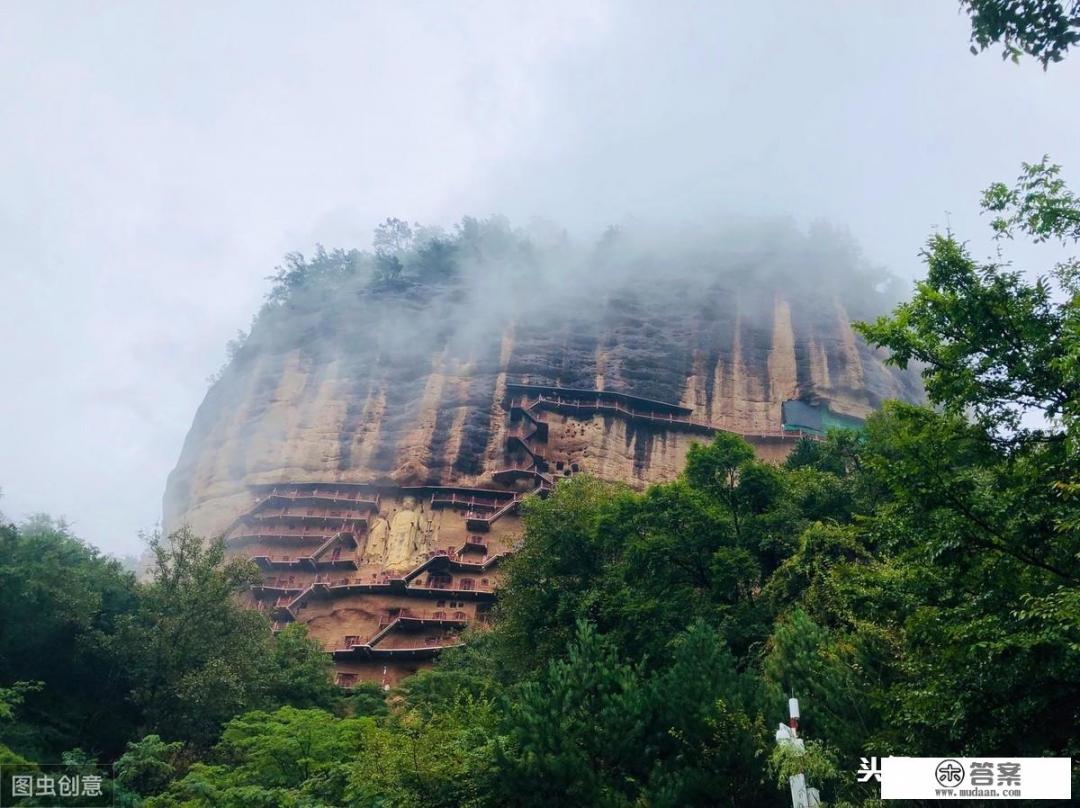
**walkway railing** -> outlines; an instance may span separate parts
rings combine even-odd
[[[226,540],[247,536],[279,536],[291,538],[315,538],[332,537],[343,531],[348,531],[347,527],[340,525],[329,527],[307,527],[293,528],[281,526],[269,526],[261,525],[248,527],[238,527],[233,535],[229,536]]]
[[[380,495],[356,491],[352,492],[338,489],[320,489],[304,490],[291,487],[287,488],[280,488],[275,487],[258,501],[262,502],[272,498],[299,499],[318,499],[339,502],[343,504],[358,505],[377,510],[380,504]]]
[[[505,500],[504,498],[486,497],[453,493],[441,493],[437,492],[432,494],[431,503],[432,507],[441,506],[478,508],[497,510]]]
[[[805,437],[814,438],[819,436],[799,430],[763,430],[741,431],[694,419],[688,416],[672,413],[660,413],[636,409],[616,401],[587,400],[539,395],[534,400],[524,396],[511,402],[511,406],[527,410],[534,408],[561,410],[604,412],[663,425],[684,427],[695,431],[708,432],[726,432],[739,435],[745,438],[768,438],[797,439]]]

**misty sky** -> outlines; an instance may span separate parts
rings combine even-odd
[[[388,215],[448,226],[465,214],[505,213],[518,223],[544,216],[585,235],[613,222],[709,221],[735,212],[790,215],[801,223],[823,218],[850,229],[870,258],[907,277],[919,272],[917,252],[931,229],[948,225],[986,250],[978,191],[1048,152],[1080,186],[1080,53],[1044,73],[1036,63],[1004,64],[995,50],[974,58],[967,50],[969,25],[952,1],[844,2],[291,3],[13,2],[0,2],[0,370],[0,510],[16,520],[38,510],[69,518],[78,534],[113,553],[138,553],[137,532],[158,523],[164,482],[229,337],[248,324],[267,287],[264,279],[287,250],[368,245],[374,225]]]

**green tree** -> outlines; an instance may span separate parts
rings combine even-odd
[[[376,227],[372,245],[376,253],[395,254],[403,252],[412,245],[414,231],[406,221],[389,216],[385,221]]]
[[[328,252],[321,244],[317,244],[314,256],[308,261],[301,252],[286,253],[284,265],[276,268],[275,274],[266,278],[274,283],[266,297],[266,306],[261,314],[291,302],[295,303],[301,295],[313,293],[326,288],[338,286],[352,278],[364,261],[365,255],[356,250],[335,249]]]
[[[105,557],[73,536],[67,526],[40,515],[19,527],[0,524],[0,683],[40,682],[40,689],[22,692],[23,701],[17,719],[0,726],[0,738],[27,756],[44,761],[56,761],[64,750],[79,746],[104,755],[119,753],[139,718],[125,697],[132,684],[127,669],[109,650],[119,620],[133,609],[137,598],[134,577],[113,560]]]
[[[156,735],[149,735],[138,741],[129,742],[125,752],[116,762],[115,772],[118,789],[117,801],[120,806],[140,806],[144,798],[160,794],[169,786],[180,768],[183,746],[181,742],[166,742]]]
[[[1067,754],[1075,750],[1080,688],[1080,616],[1076,594],[1080,578],[1080,535],[1074,487],[1080,476],[1080,456],[1075,450],[1075,403],[1080,390],[1079,296],[1065,264],[1034,280],[996,264],[977,264],[951,235],[932,238],[927,250],[928,277],[893,315],[858,327],[869,342],[890,350],[895,364],[919,363],[934,410],[894,404],[869,421],[862,469],[887,494],[866,523],[866,543],[874,548],[882,575],[898,564],[907,570],[908,602],[887,616],[864,602],[856,618],[893,628],[902,640],[898,666],[900,683],[888,691],[890,725],[907,748],[997,748],[1003,751]],[[997,234],[1075,240],[1080,206],[1045,163],[1028,167],[1015,189],[994,185],[983,198]]]
[[[306,626],[298,623],[288,625],[272,639],[262,674],[263,702],[269,706],[287,704],[295,707],[329,709],[333,708],[341,695],[333,682],[333,661],[319,643],[308,636]]]
[[[490,701],[462,695],[433,712],[416,709],[407,701],[383,721],[368,723],[363,732],[360,750],[350,764],[346,793],[348,804],[373,808],[475,808],[500,805],[496,798],[493,748],[497,740],[494,706]]]
[[[763,754],[767,735],[762,722],[754,718],[757,706],[753,676],[737,673],[733,658],[716,632],[699,623],[673,642],[671,660],[661,669],[650,672],[642,665],[624,661],[612,641],[582,623],[564,659],[552,660],[538,678],[526,681],[514,692],[508,705],[498,759],[500,804],[525,806],[560,804],[608,806],[650,805],[673,806],[700,804],[748,805],[773,804],[776,796],[764,785]]]
[[[848,634],[818,626],[802,609],[797,609],[778,624],[771,639],[769,652],[764,661],[764,672],[772,704],[782,705],[791,694],[798,696],[805,705],[805,714],[801,720],[803,731],[808,737],[827,740],[829,747],[840,749],[848,761],[867,753],[863,745],[881,725],[880,692],[875,688],[877,681],[867,671],[873,672],[873,658],[860,653],[863,647]]]
[[[369,716],[381,716],[387,714],[386,694],[380,684],[373,682],[362,682],[355,685],[341,701],[342,706],[347,714],[358,717]]]
[[[574,634],[575,620],[595,615],[596,584],[613,553],[598,531],[602,515],[614,497],[629,495],[616,486],[582,475],[560,483],[553,494],[543,500],[528,499],[523,507],[527,539],[506,565],[508,576],[500,591],[497,627],[498,638],[503,646],[500,656],[516,673],[535,669],[564,651]]]
[[[14,720],[17,708],[23,703],[26,694],[40,689],[42,683],[15,682],[10,688],[0,688],[0,723]],[[0,743],[0,765],[26,765],[29,761],[14,753],[6,744]]]
[[[971,415],[983,430],[1003,443],[1035,440],[1055,442],[1054,433],[1040,424],[1030,427],[1024,416],[1033,410],[1052,420],[1062,415],[1080,392],[1076,370],[1067,360],[1075,349],[1070,324],[1075,315],[1073,302],[1064,305],[1056,301],[1056,291],[1047,277],[1029,283],[1020,272],[1008,271],[996,264],[977,264],[953,236],[934,235],[924,253],[928,267],[927,279],[918,285],[914,299],[875,323],[857,325],[861,333],[872,343],[890,347],[891,362],[905,367],[913,361],[927,367],[922,374],[930,400],[952,415]]]
[[[259,579],[257,570],[249,560],[226,560],[223,542],[206,543],[185,528],[165,540],[153,536],[149,544],[154,557],[153,580],[142,589],[138,610],[124,620],[115,645],[116,654],[125,659],[135,680],[132,697],[144,710],[148,728],[165,737],[210,743],[224,721],[254,705],[259,685],[260,655],[267,651],[268,624],[264,616],[242,607],[236,597]]]
[[[251,806],[278,808],[286,806],[332,806],[345,804],[346,762],[361,751],[363,733],[372,729],[371,719],[339,719],[324,711],[284,707],[272,712],[255,711],[236,717],[227,723],[208,760],[194,763],[183,778],[173,782],[166,791],[145,801],[146,808],[247,808]]]
[[[302,706],[332,707],[336,692],[330,684],[330,662],[324,651],[307,637],[303,627],[289,627],[276,640],[264,615],[244,607],[237,597],[261,579],[252,561],[227,557],[221,540],[208,543],[185,529],[172,534],[166,543],[157,536],[150,541],[155,560],[152,581],[141,589],[138,610],[124,619],[114,645],[115,653],[125,660],[135,683],[132,698],[144,711],[147,727],[161,736],[209,745],[225,722],[244,711],[293,703]]]
[[[1076,0],[960,0],[960,6],[970,15],[972,24],[971,51],[975,54],[997,43],[1003,44],[1002,57],[1017,61],[1022,53],[1035,57],[1043,64],[1044,69],[1052,62],[1060,62],[1070,48],[1080,43],[1080,3]]]
[[[700,617],[721,630],[738,658],[767,639],[773,618],[769,602],[760,596],[768,578],[797,548],[796,535],[811,519],[849,514],[851,494],[837,474],[806,467],[786,471],[755,460],[752,448],[738,436],[722,433],[710,444],[691,447],[684,479],[636,493],[582,476],[561,483],[551,496],[526,505],[526,540],[508,566],[509,578],[501,592],[495,638],[506,645],[500,653],[517,672],[535,670],[566,649],[577,619],[588,619],[601,633],[614,635],[620,648],[634,648],[658,664],[674,637]]]
[[[26,694],[40,691],[44,684],[40,682],[16,682],[9,688],[0,688],[0,721],[9,721],[14,720],[17,708],[23,704]]]
[[[375,268],[371,282],[372,288],[380,290],[391,290],[401,288],[404,268],[403,263],[397,255],[386,253],[378,253],[375,259]]]
[[[500,751],[499,766],[504,775],[503,784],[507,805],[550,805],[564,801],[569,804],[603,806],[631,805],[641,786],[631,774],[642,770],[627,754],[629,745],[640,739],[640,727],[644,726],[646,706],[641,691],[641,669],[620,661],[612,642],[598,635],[588,624],[581,623],[564,659],[552,659],[537,680],[524,682],[509,705],[506,732],[509,739]]]
[[[606,631],[615,632],[624,647],[635,646],[657,659],[673,638],[698,616],[724,628],[730,640],[743,646],[762,633],[760,615],[756,615],[754,590],[760,580],[761,564],[750,545],[742,543],[735,518],[731,517],[724,500],[719,504],[683,481],[651,488],[643,495],[624,500],[605,521],[609,531],[619,533],[622,551],[608,572],[598,625]]]

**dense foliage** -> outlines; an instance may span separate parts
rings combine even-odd
[[[0,703],[7,702],[8,708],[0,707],[0,741],[35,759],[58,757],[60,752],[79,746],[108,754],[116,751],[137,728],[138,714],[125,697],[133,684],[125,668],[111,653],[109,638],[115,636],[120,618],[137,608],[135,580],[116,563],[76,539],[65,525],[40,517],[20,527],[0,525],[0,689]]]
[[[1050,62],[1061,62],[1070,47],[1080,44],[1080,0],[960,0],[960,6],[969,13],[972,21],[971,52],[976,53],[998,42],[1003,46],[1002,57],[1017,60],[1022,52],[1036,57],[1046,68]]]
[[[55,760],[75,747],[117,764],[121,804],[157,808],[227,806],[597,806],[777,805],[790,772],[804,770],[832,805],[874,805],[876,787],[855,782],[859,757],[874,755],[1079,755],[1080,749],[1080,288],[1075,259],[1036,279],[998,263],[978,263],[953,235],[933,236],[925,251],[927,277],[891,315],[857,327],[869,342],[889,350],[892,362],[920,367],[932,407],[889,403],[861,430],[800,443],[781,467],[761,463],[742,439],[726,434],[692,449],[680,479],[639,492],[582,476],[563,481],[547,499],[526,502],[524,544],[508,565],[495,624],[387,697],[372,685],[341,693],[330,687],[327,657],[296,627],[273,638],[263,616],[239,608],[235,597],[253,578],[252,568],[184,532],[154,544],[154,581],[145,585],[47,519],[0,530],[0,760]],[[997,236],[1074,244],[1080,237],[1080,204],[1047,161],[1027,166],[1015,186],[993,185],[983,198]],[[792,692],[802,699],[806,754],[778,751],[772,735]],[[380,243],[390,255],[412,229],[390,221]],[[353,259],[324,256],[336,272]],[[392,284],[405,277],[387,265]]]
[[[326,707],[336,703],[326,655],[296,626],[273,638],[266,617],[243,608],[235,596],[255,578],[250,562],[226,561],[221,542],[208,545],[184,530],[167,541],[151,540],[156,563],[151,582],[137,585],[132,574],[75,538],[65,526],[39,517],[22,526],[0,525],[0,727],[0,755],[6,747],[39,762],[58,762],[64,753],[76,749],[105,760],[116,759],[130,739],[142,733],[156,733],[188,743],[195,750],[214,742],[226,721],[246,710],[286,705]]]

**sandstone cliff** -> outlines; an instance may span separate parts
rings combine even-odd
[[[285,482],[330,481],[400,485],[490,486],[492,473],[505,464],[508,382],[616,392],[689,407],[694,419],[743,433],[776,431],[780,425],[780,403],[788,398],[827,403],[835,411],[861,417],[888,398],[920,399],[917,378],[889,367],[852,333],[849,321],[879,312],[890,302],[874,291],[881,280],[848,247],[827,233],[804,237],[787,228],[758,231],[752,237],[718,236],[712,241],[670,239],[663,247],[611,233],[596,247],[577,248],[561,237],[538,243],[501,223],[466,221],[454,236],[423,234],[380,254],[320,252],[311,262],[292,259],[247,341],[200,406],[166,491],[165,529],[187,523],[204,535],[218,534],[251,502],[251,486]],[[589,418],[558,417],[550,443],[561,473],[582,470],[640,485],[677,475],[690,440],[703,439],[597,413]]]

